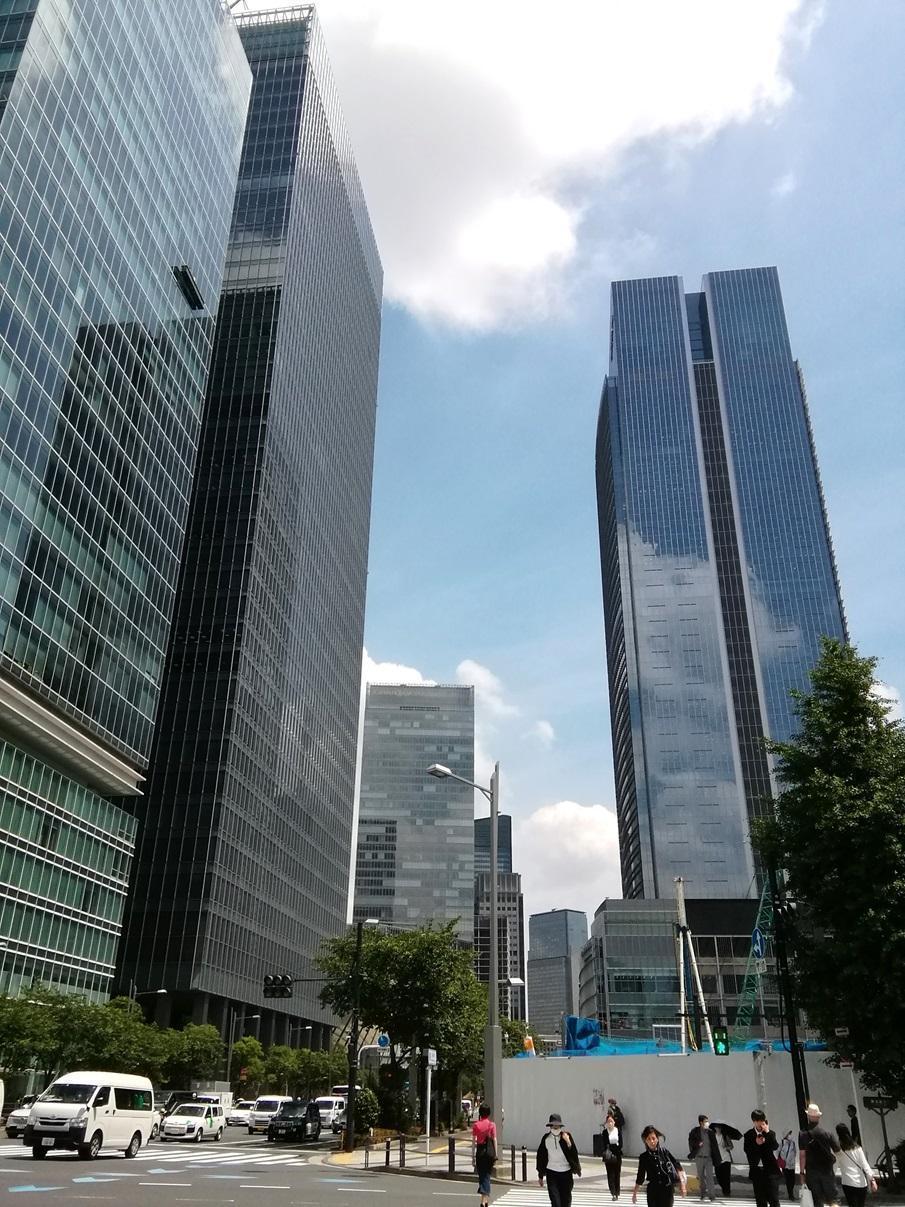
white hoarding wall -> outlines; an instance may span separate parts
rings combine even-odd
[[[686,1158],[688,1133],[703,1112],[713,1120],[724,1120],[744,1132],[750,1125],[750,1110],[760,1106],[779,1135],[797,1126],[791,1061],[788,1053],[748,1053],[718,1057],[709,1055],[667,1056],[648,1055],[597,1057],[504,1059],[503,1064],[504,1146],[513,1144],[535,1150],[550,1112],[560,1113],[584,1155],[592,1152],[592,1134],[601,1128],[607,1098],[615,1096],[626,1117],[625,1155],[634,1156],[641,1152],[640,1130],[651,1122],[667,1135],[667,1143],[677,1157]],[[880,1117],[863,1107],[862,1098],[872,1093],[857,1084],[854,1094],[851,1070],[828,1068],[821,1053],[806,1053],[810,1098],[822,1108],[825,1127],[847,1121],[846,1104],[856,1102],[865,1149],[873,1162],[883,1150]],[[887,1116],[889,1139],[892,1146],[905,1137],[905,1107]],[[745,1163],[740,1143],[736,1145],[737,1163]]]

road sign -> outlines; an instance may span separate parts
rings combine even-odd
[[[764,975],[767,970],[767,961],[763,958],[757,958],[755,961],[755,970],[758,975]]]
[[[387,1033],[380,1033],[377,1038],[377,1044],[379,1048],[388,1048],[390,1044],[390,1039]]]
[[[436,1050],[432,1048],[426,1049],[427,1064],[429,1068],[437,1068],[437,1054]]]
[[[766,954],[766,937],[759,927],[755,927],[752,933],[751,940],[751,948],[753,956],[758,960],[763,960]]]
[[[894,1110],[897,1104],[896,1099],[884,1096],[865,1096],[862,1100],[864,1105],[867,1109],[881,1113]]]
[[[836,1027],[834,1030],[835,1037],[844,1038],[849,1036],[849,1027]]]
[[[853,1069],[853,1062],[847,1061],[839,1061],[838,1067],[841,1069]]]

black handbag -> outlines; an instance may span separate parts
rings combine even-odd
[[[592,1148],[593,1156],[598,1157],[604,1157],[606,1150],[606,1137],[603,1131],[592,1135]]]

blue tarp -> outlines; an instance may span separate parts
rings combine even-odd
[[[545,1054],[552,1057],[605,1056],[655,1054],[679,1054],[682,1048],[678,1042],[637,1039],[609,1039],[600,1036],[598,1028],[597,1042],[583,1047],[563,1047]],[[790,1051],[788,1041],[765,1041],[750,1039],[732,1051],[757,1051],[767,1042],[773,1051]],[[810,1051],[826,1051],[828,1046],[824,1043],[809,1040],[803,1043],[804,1049]],[[711,1049],[706,1044],[702,1050],[705,1055],[712,1055]],[[569,1037],[568,1024],[573,1015],[566,1018],[567,1041]],[[527,1053],[519,1053],[516,1058],[523,1058]],[[689,1048],[689,1054],[699,1054]],[[594,1021],[574,1019],[578,1022]]]

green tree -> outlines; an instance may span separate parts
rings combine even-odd
[[[265,1076],[264,1050],[259,1040],[252,1036],[245,1036],[235,1042],[232,1051],[232,1067],[230,1073],[230,1084],[238,1096],[249,1097],[256,1093]]]
[[[800,732],[788,743],[771,743],[782,788],[772,817],[757,822],[752,836],[763,857],[785,872],[788,895],[797,906],[790,937],[798,999],[810,1022],[843,1059],[852,1060],[869,1086],[905,1102],[905,1030],[902,1026],[905,979],[905,737],[901,724],[890,719],[874,678],[876,659],[860,657],[855,649],[834,640],[824,640],[821,658],[811,674],[811,693],[795,693]],[[848,1029],[843,1038],[835,1030]]]
[[[212,1079],[222,1072],[225,1059],[224,1046],[217,1028],[209,1024],[188,1024],[180,1031],[169,1029],[164,1033],[169,1050],[166,1055],[164,1070],[167,1083],[179,1087],[187,1087],[192,1079]]]
[[[310,1098],[329,1093],[332,1084],[340,1084],[333,1076],[335,1069],[330,1053],[318,1050],[301,1049],[296,1052],[296,1070],[294,1086],[299,1096]]]
[[[474,975],[472,952],[458,943],[452,922],[442,927],[392,933],[366,929],[363,934],[359,982],[361,1024],[387,1032],[391,1039],[389,1067],[381,1074],[381,1101],[385,1107],[383,1121],[391,1126],[405,1126],[404,1067],[412,1065],[415,1048],[435,1047],[441,1072],[438,1087],[457,1083],[462,1072],[480,1067],[486,1011],[486,992]],[[322,1003],[341,1016],[351,1013],[355,988],[354,963],[355,935],[351,933],[327,941],[317,962],[327,981],[320,994]]]
[[[378,1098],[374,1091],[367,1087],[363,1087],[356,1095],[355,1110],[355,1135],[363,1135],[376,1125],[379,1115],[379,1109]]]
[[[501,1022],[503,1057],[513,1057],[525,1052],[525,1038],[530,1035],[535,1044],[535,1051],[541,1051],[542,1047],[537,1033],[522,1020],[508,1019],[502,1018]]]
[[[299,1067],[296,1051],[286,1045],[273,1045],[265,1052],[265,1081],[268,1088],[276,1093],[285,1095],[289,1093],[290,1085],[294,1085],[298,1079]]]

